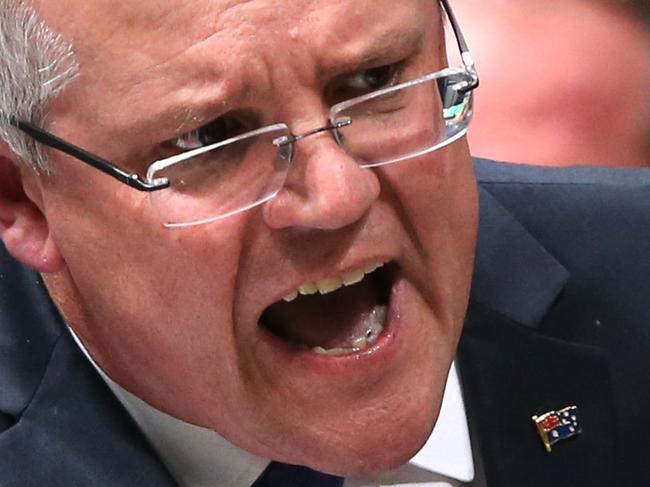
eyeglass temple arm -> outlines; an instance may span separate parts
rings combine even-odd
[[[47,146],[71,156],[103,172],[108,175],[133,188],[140,191],[149,192],[155,191],[169,187],[170,182],[166,179],[161,179],[150,182],[144,181],[138,174],[126,172],[108,161],[100,157],[90,153],[51,134],[39,128],[28,122],[19,120],[14,117],[8,117],[8,120],[11,125],[24,132],[37,141]]]
[[[450,5],[448,0],[439,0],[450,22],[455,35],[458,46],[461,53],[462,60],[466,68],[471,72],[475,79],[470,88],[473,90],[479,86],[479,79],[475,69],[474,61],[469,50],[467,43],[456,17]]]

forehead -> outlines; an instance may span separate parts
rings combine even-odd
[[[135,2],[115,2],[111,0],[70,0],[62,2],[40,1],[38,8],[48,23],[73,43],[79,56],[87,60],[102,58],[107,62],[125,56],[142,63],[141,67],[150,67],[147,62],[163,56],[169,59],[179,56],[193,47],[222,45],[235,50],[258,49],[264,46],[280,51],[298,43],[308,43],[324,52],[347,43],[363,42],[378,36],[398,36],[406,29],[417,29],[426,21],[433,23],[433,18],[427,19],[422,13],[438,3],[433,0],[405,0],[398,2],[383,0],[294,0],[290,1],[264,0],[235,1],[215,0],[139,0]],[[268,45],[270,37],[278,44]]]
[[[81,66],[81,77],[66,96],[72,101],[76,123],[102,128],[106,136],[121,136],[125,146],[129,140],[128,133],[136,144],[133,127],[151,131],[151,138],[168,136],[171,129],[179,131],[190,123],[208,120],[251,93],[259,99],[275,99],[269,93],[289,93],[292,84],[318,88],[332,77],[374,63],[373,57],[399,45],[412,42],[424,32],[438,32],[438,3],[434,0],[294,0],[288,1],[266,0],[235,1],[217,0],[141,0],[130,2],[115,2],[111,0],[78,0],[56,1],[40,0],[39,10],[45,21],[72,43]],[[384,58],[376,62],[396,62]]]

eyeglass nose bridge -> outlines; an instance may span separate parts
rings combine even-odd
[[[352,121],[351,117],[347,116],[345,117],[341,117],[336,123],[332,124],[331,122],[326,125],[298,135],[290,134],[276,138],[272,141],[275,146],[279,148],[292,144],[307,137],[326,132],[330,132],[351,125]]]

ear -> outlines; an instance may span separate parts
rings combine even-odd
[[[37,201],[30,199],[25,190],[26,180],[39,178],[35,171],[25,168],[20,168],[12,153],[4,142],[0,141],[0,237],[9,253],[16,259],[40,272],[49,273],[59,272],[66,266],[50,234],[48,223]],[[40,186],[37,184],[30,184],[31,188]],[[35,190],[29,192],[34,196]],[[40,190],[36,190],[38,196]]]

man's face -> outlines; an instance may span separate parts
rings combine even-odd
[[[60,272],[45,276],[54,298],[99,364],[119,383],[154,406],[188,422],[211,428],[236,444],[260,456],[343,474],[360,473],[392,467],[407,460],[425,441],[436,419],[448,369],[455,351],[467,300],[476,228],[476,197],[471,164],[464,141],[419,159],[375,169],[362,169],[339,148],[329,133],[299,141],[285,187],[276,198],[251,211],[210,224],[182,229],[166,229],[158,222],[147,197],[61,154],[54,155],[55,175],[25,182],[46,217],[53,245],[64,263]],[[263,125],[282,120],[297,134],[326,124],[329,104],[367,78],[367,69],[394,64],[410,67],[430,66],[432,71],[445,67],[436,2],[429,0],[294,1],[290,2],[195,0],[120,2],[89,0],[74,2],[42,2],[39,10],[48,24],[74,43],[82,73],[51,109],[52,132],[139,173],[174,139],[229,113],[246,113]],[[386,265],[356,284],[323,296],[299,297],[289,304],[277,304],[301,285],[325,279],[339,279],[380,262]],[[380,337],[367,348],[338,355],[318,354],[312,347],[337,348],[366,333],[372,318],[387,309]]]

